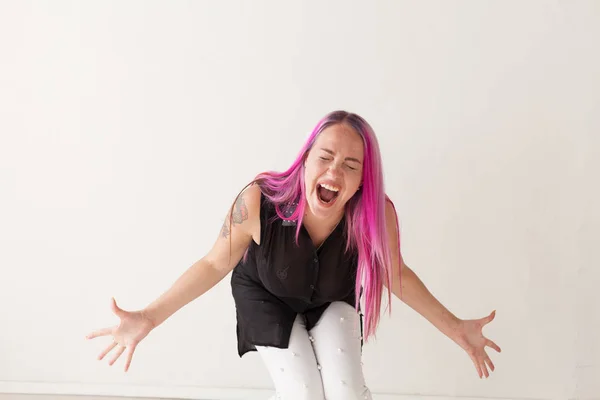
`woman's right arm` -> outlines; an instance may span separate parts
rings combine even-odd
[[[128,311],[121,309],[113,298],[111,304],[112,311],[119,317],[120,321],[118,325],[96,330],[87,335],[87,339],[110,335],[114,340],[99,354],[98,359],[102,360],[108,353],[116,349],[108,364],[112,365],[127,350],[126,359],[124,369],[128,370],[137,345],[157,326],[161,324],[175,312],[213,287],[231,271],[237,264],[250,244],[252,240],[259,242],[260,228],[260,190],[258,185],[252,185],[242,192],[227,216],[219,236],[211,249],[203,258],[196,262],[183,273],[166,292],[142,310],[136,311]]]
[[[219,235],[210,251],[203,257],[192,265],[175,281],[171,287],[142,311],[152,322],[154,327],[158,326],[177,311],[209,290],[224,278],[239,262],[252,240],[259,241],[258,236],[260,232],[260,202],[261,194],[259,186],[254,184],[243,191],[228,214]]]

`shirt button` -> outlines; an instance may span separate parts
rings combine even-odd
[[[318,263],[318,258],[316,257],[313,259],[314,263]]]
[[[310,285],[310,288],[313,289],[316,287],[314,285]]]

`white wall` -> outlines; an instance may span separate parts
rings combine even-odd
[[[377,393],[513,399],[600,399],[600,344],[598,245],[599,211],[600,5],[595,1],[560,2],[556,1],[393,1],[218,1],[208,2],[80,1],[0,2],[0,391],[130,394],[194,397],[217,396],[209,389],[228,388],[222,398],[250,398],[249,388],[271,390],[271,381],[256,352],[240,360],[236,354],[234,309],[228,278],[209,293],[176,314],[139,347],[129,373],[94,360],[107,340],[84,341],[86,332],[115,322],[108,305],[111,295],[126,309],[144,307],[212,246],[228,206],[239,189],[260,170],[286,168],[319,117],[338,107],[360,113],[373,124],[381,141],[388,190],[400,213],[405,258],[436,296],[461,318],[479,318],[497,308],[497,319],[484,331],[503,348],[502,354],[490,353],[498,369],[489,380],[479,380],[468,356],[407,306],[395,300],[393,316],[384,317],[377,340],[365,347],[365,370],[370,388]]]

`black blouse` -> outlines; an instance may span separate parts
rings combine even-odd
[[[355,307],[355,283],[357,268],[357,256],[355,252],[346,253],[345,216],[319,248],[315,247],[305,227],[301,227],[297,246],[295,242],[296,224],[284,221],[277,216],[274,205],[261,193],[260,219],[261,229],[260,246],[252,240],[246,262],[242,259],[234,269],[231,278],[232,292],[236,306],[238,353],[240,357],[250,351],[256,351],[255,345],[287,348],[293,324],[298,312],[304,316],[308,330],[312,329],[330,303],[334,301],[343,301]]]

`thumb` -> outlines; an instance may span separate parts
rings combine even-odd
[[[486,324],[490,322],[494,319],[496,314],[496,310],[494,310],[489,316],[485,318],[485,322]]]
[[[117,305],[116,301],[113,296],[111,299],[111,308],[114,313],[119,317],[123,316],[125,312]]]

